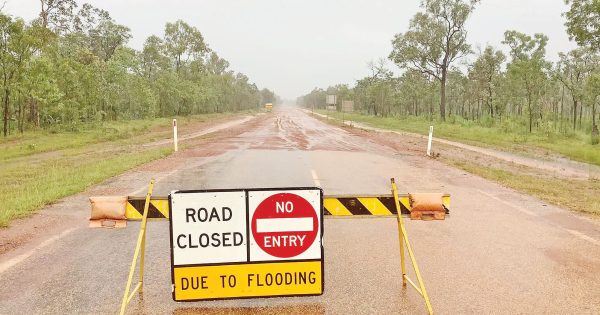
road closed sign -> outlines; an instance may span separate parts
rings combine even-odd
[[[173,299],[177,301],[190,301],[237,298],[283,296],[318,295],[323,293],[324,274],[322,237],[323,233],[323,193],[319,188],[287,188],[283,189],[250,189],[230,190],[174,191],[169,196],[172,268]]]

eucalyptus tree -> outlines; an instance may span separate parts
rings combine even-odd
[[[183,63],[187,62],[191,58],[199,58],[209,51],[202,35],[198,29],[181,20],[179,20],[173,23],[167,23],[165,27],[165,34],[164,39],[166,52],[172,59],[178,73]]]
[[[41,26],[45,28],[51,27],[54,30],[58,32],[63,32],[67,30],[73,17],[74,11],[78,6],[75,0],[40,0],[41,7],[39,17],[41,22]]]
[[[584,91],[588,98],[591,105],[592,111],[592,128],[591,132],[592,136],[592,144],[598,144],[599,140],[599,132],[596,119],[596,104],[600,95],[600,71],[597,69],[589,75],[586,80]]]
[[[507,57],[499,50],[495,50],[492,46],[487,46],[470,68],[469,75],[470,79],[475,81],[478,88],[481,91],[485,94],[485,101],[491,117],[493,118],[495,113],[494,94],[495,96],[496,86],[501,75],[501,67]]]
[[[148,79],[153,79],[158,71],[168,69],[169,65],[169,61],[168,57],[164,53],[164,44],[163,40],[159,37],[155,35],[152,35],[147,38],[145,42],[142,50],[140,54],[142,66],[142,74]]]
[[[570,9],[565,13],[567,32],[570,36],[570,38],[575,40],[580,46],[587,46],[596,51],[600,51],[600,3],[596,0],[565,0],[566,5],[570,5]]]
[[[573,103],[573,129],[576,129],[577,121],[577,109],[583,98],[584,83],[588,74],[592,71],[594,66],[595,66],[593,53],[588,48],[577,48],[566,54],[562,53],[559,54],[560,60],[557,65],[557,68],[555,72],[556,78],[562,82],[564,86],[568,89],[571,95]],[[580,108],[580,113],[583,111]]]
[[[453,69],[448,72],[447,93],[448,116],[450,117],[457,112],[459,107],[460,107],[468,101],[468,90],[470,89],[468,77],[463,74],[462,72],[457,69]],[[477,118],[481,117],[480,116],[480,109],[478,109],[477,114]],[[481,106],[481,102],[478,102],[479,106]]]
[[[27,25],[24,20],[18,18],[14,19],[11,17],[0,13],[0,78],[3,95],[3,133],[6,137],[8,133],[8,125],[11,114],[11,106],[12,92],[22,92],[22,85],[20,83],[32,57],[40,48],[44,44],[45,33],[36,25]]]
[[[422,5],[424,12],[419,12],[411,19],[408,31],[396,34],[392,42],[393,50],[388,57],[400,67],[420,71],[433,77],[440,82],[440,118],[445,121],[446,113],[446,87],[447,75],[451,65],[457,60],[471,52],[470,46],[466,41],[467,32],[465,26],[466,22],[479,0],[423,0]]]
[[[226,72],[230,65],[228,61],[218,56],[216,52],[212,51],[206,59],[206,68],[208,72],[209,73],[215,75],[220,75]]]
[[[510,47],[511,62],[507,65],[508,78],[517,83],[515,86],[522,95],[526,102],[528,111],[528,120],[529,132],[532,132],[533,119],[536,114],[541,115],[541,111],[539,105],[539,99],[544,88],[547,77],[546,72],[551,65],[545,59],[545,48],[548,41],[548,37],[540,33],[536,33],[533,37],[516,31],[506,31],[504,35],[505,38],[502,43]]]
[[[79,5],[73,0],[40,0],[41,10],[39,17],[29,23],[0,13],[0,112],[3,122],[3,132],[6,136],[16,127],[22,132],[29,122],[36,127],[57,126],[77,130],[79,124],[109,120],[147,118],[257,108],[263,99],[275,102],[277,98],[272,91],[265,89],[261,90],[246,76],[229,70],[229,63],[209,49],[198,29],[182,21],[166,24],[164,36],[149,36],[140,52],[126,46],[131,36],[129,28],[116,22],[107,11],[88,4]]]
[[[406,103],[406,110],[408,114],[418,116],[420,112],[425,110],[420,109],[429,97],[431,83],[428,76],[419,71],[413,70],[408,70],[403,73],[399,79],[398,89]]]

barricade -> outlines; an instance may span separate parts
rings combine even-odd
[[[398,225],[398,234],[400,249],[400,261],[402,274],[403,288],[409,284],[420,294],[424,301],[429,314],[434,314],[427,291],[404,225],[403,216],[409,216],[413,219],[433,219],[442,220],[449,212],[450,196],[446,194],[427,195],[427,202],[422,204],[430,205],[431,209],[421,207],[420,212],[411,211],[413,205],[420,198],[424,198],[422,194],[413,194],[399,195],[393,177],[391,183],[391,195],[324,195],[322,201],[323,215],[333,217],[354,217],[358,218],[366,216],[389,217],[396,217]],[[143,290],[146,232],[148,220],[169,220],[169,197],[163,196],[152,196],[155,180],[151,180],[148,191],[145,197],[128,197],[124,216],[131,221],[141,221],[137,242],[119,314],[124,314],[128,305],[135,293]],[[408,253],[417,279],[416,283],[407,276],[405,253]],[[132,291],[131,288],[138,259],[139,257],[139,280]],[[95,226],[104,226],[104,224],[95,224]],[[436,201],[431,206],[431,200]]]

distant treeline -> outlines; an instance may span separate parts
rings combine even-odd
[[[82,123],[121,119],[132,119],[240,110],[256,108],[267,102],[276,102],[275,93],[267,89],[260,90],[246,75],[229,70],[229,63],[210,49],[199,30],[180,20],[166,25],[163,36],[151,36],[146,39],[143,49],[138,51],[126,46],[131,34],[129,27],[115,23],[108,12],[87,4],[79,5],[73,0],[41,0],[40,17],[30,22],[0,12],[0,76],[3,124],[2,131],[4,135],[32,128],[55,126],[75,126]]]
[[[569,134],[574,130],[580,130],[597,135],[596,119],[598,114],[596,107],[600,93],[600,7],[592,4],[593,0],[565,1],[573,6],[565,15],[567,19],[567,31],[580,47],[572,51],[560,54],[560,61],[553,63],[547,60],[545,48],[549,38],[543,34],[528,35],[515,31],[505,31],[503,43],[509,52],[508,56],[490,45],[478,52],[472,63],[458,67],[457,60],[474,53],[471,46],[466,41],[466,31],[464,25],[478,1],[455,0],[425,0],[422,4],[422,12],[417,13],[411,21],[408,31],[395,35],[392,41],[393,49],[388,58],[402,70],[398,78],[386,66],[386,59],[369,63],[370,75],[357,81],[353,87],[341,84],[322,89],[316,88],[308,94],[297,99],[302,106],[325,108],[325,94],[336,94],[339,100],[353,100],[357,111],[380,116],[425,116],[431,119],[436,116],[441,120],[468,121],[490,126],[497,125],[513,130],[529,131],[538,130],[546,132]]]

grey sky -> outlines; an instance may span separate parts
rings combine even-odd
[[[85,1],[110,12],[117,22],[131,28],[133,37],[129,44],[137,49],[141,48],[146,37],[153,34],[161,35],[165,23],[181,19],[198,28],[204,36],[210,47],[230,62],[232,69],[247,74],[258,86],[273,89],[282,97],[293,98],[306,93],[316,87],[325,87],[338,83],[352,83],[368,74],[366,63],[388,55],[391,50],[391,40],[394,34],[406,30],[410,19],[419,8],[420,0],[342,0],[169,0],[92,0]],[[558,52],[570,50],[576,46],[566,36],[562,14],[567,8],[562,0],[484,0],[476,9],[468,24],[468,39],[475,49],[488,43],[499,47],[505,30],[512,29],[527,33],[544,32],[550,39],[546,52],[549,59],[556,60]],[[8,0],[5,8],[6,12],[30,20],[39,13],[39,0]]]

